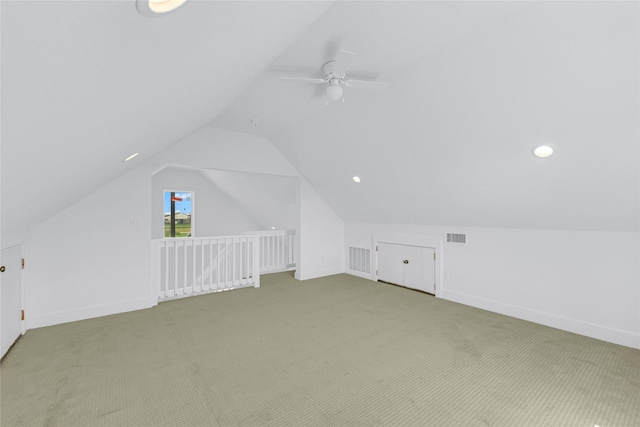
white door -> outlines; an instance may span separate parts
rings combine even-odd
[[[380,242],[378,245],[378,279],[387,282],[435,294],[435,248],[405,245]]]
[[[404,267],[404,286],[416,289],[433,294],[435,294],[435,248],[412,246],[405,246],[404,257],[403,263]]]
[[[403,275],[404,275],[402,247],[401,245],[385,243],[379,243],[377,255],[378,267],[377,275],[379,280],[399,285],[403,285],[404,281]]]
[[[2,272],[0,274],[0,308],[1,312],[0,323],[0,357],[5,355],[9,348],[21,334],[21,321],[22,302],[21,289],[22,249],[20,245],[16,245],[1,251],[0,262]]]

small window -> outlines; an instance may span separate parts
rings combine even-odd
[[[193,231],[193,193],[185,191],[164,191],[164,238],[179,238],[192,237]]]

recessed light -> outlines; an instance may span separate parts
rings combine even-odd
[[[130,160],[131,160],[137,156],[138,156],[139,153],[135,153],[131,155],[123,160],[125,162],[129,161]]]
[[[554,153],[554,149],[552,146],[546,145],[537,145],[539,146],[535,146],[532,150],[532,153],[537,157],[541,158],[545,158],[550,156]]]
[[[361,181],[361,179],[357,176],[355,176],[352,178],[355,183],[360,183]]]
[[[183,5],[187,0],[136,0],[136,6],[140,14],[151,17],[159,16],[166,13],[173,11]]]
[[[272,226],[272,228],[271,226],[272,230],[276,230],[276,227]]]

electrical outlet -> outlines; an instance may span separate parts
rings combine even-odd
[[[140,221],[136,219],[130,219],[130,228],[140,228]]]

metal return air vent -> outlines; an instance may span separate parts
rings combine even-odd
[[[446,235],[446,242],[449,243],[453,243],[466,244],[467,242],[467,234],[447,233]]]
[[[371,273],[371,250],[367,248],[350,246],[348,249],[348,268],[353,271],[364,273]]]

